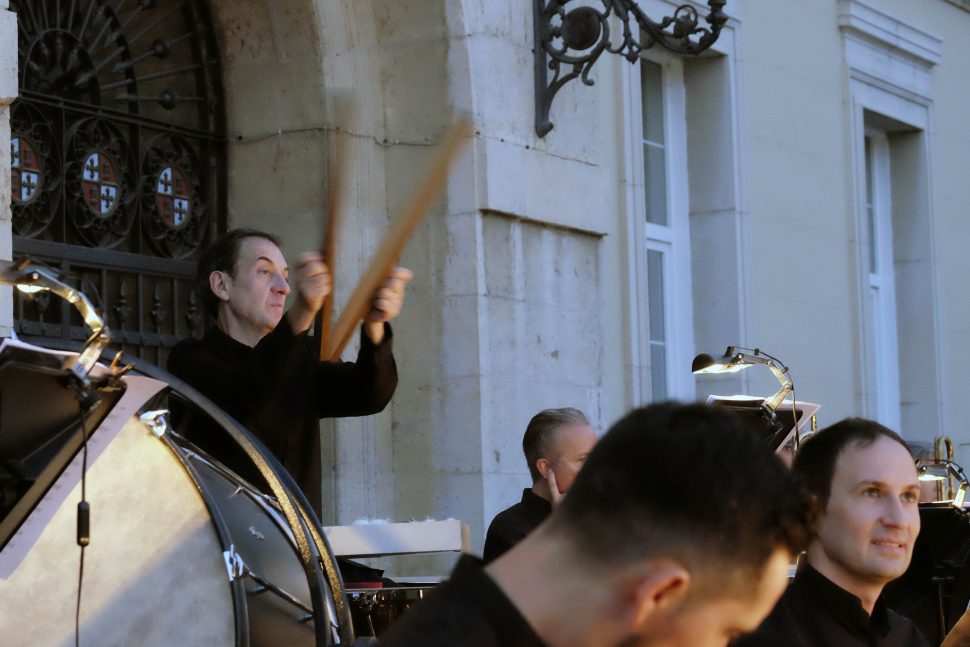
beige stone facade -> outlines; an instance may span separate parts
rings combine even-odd
[[[400,520],[455,517],[470,522],[476,549],[493,514],[515,501],[529,481],[519,445],[527,420],[542,407],[581,407],[601,431],[631,407],[651,401],[656,389],[657,314],[662,306],[678,329],[667,372],[670,396],[689,398],[736,391],[768,396],[777,386],[768,372],[747,371],[741,378],[693,381],[687,363],[695,352],[721,352],[729,343],[761,348],[783,359],[794,377],[798,398],[822,404],[822,425],[848,415],[880,416],[883,407],[908,438],[925,439],[948,433],[970,461],[970,434],[962,424],[970,410],[961,375],[970,347],[970,312],[963,277],[970,276],[966,108],[970,101],[970,9],[960,0],[728,0],[731,20],[717,44],[701,58],[683,59],[649,51],[664,83],[667,209],[683,237],[662,305],[650,298],[650,230],[643,225],[644,191],[640,68],[606,53],[593,69],[594,87],[571,82],[552,103],[553,130],[542,139],[534,131],[532,2],[524,0],[211,0],[222,61],[228,123],[229,226],[252,225],[282,233],[288,255],[317,244],[324,214],[327,146],[342,137],[349,153],[344,224],[335,271],[338,305],[345,299],[457,113],[470,114],[477,131],[439,199],[401,260],[416,273],[394,336],[402,382],[391,406],[381,416],[324,423],[326,522],[347,523],[362,516]],[[884,143],[894,309],[880,320],[869,266],[866,138]],[[8,145],[7,104],[16,94],[15,16],[0,10],[0,145]],[[9,257],[9,171],[0,167],[0,256]],[[355,108],[349,124],[333,124],[330,96],[349,95]],[[643,0],[643,9],[654,18],[671,13],[675,3]],[[9,297],[4,293],[0,326],[10,326]],[[895,348],[895,369],[882,358],[882,348]],[[879,327],[884,319],[896,325],[895,338]]]

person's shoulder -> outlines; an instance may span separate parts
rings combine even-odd
[[[529,515],[520,501],[498,513],[493,518],[486,532],[486,537],[501,537],[514,543],[523,537],[533,527],[537,524],[528,519]]]
[[[199,356],[200,353],[206,352],[206,348],[204,340],[192,337],[180,339],[170,350],[167,362],[167,367],[169,371],[174,372],[181,366]]]
[[[452,580],[441,585],[425,599],[416,604],[393,623],[377,642],[378,647],[412,647],[416,645],[423,647],[452,647],[456,645],[465,645],[471,647],[498,647],[494,632],[487,619],[463,591],[463,587]]]
[[[517,518],[523,505],[520,501],[503,510],[496,514],[492,521],[492,525],[498,524],[501,525]]]
[[[808,619],[799,616],[793,612],[788,595],[783,595],[769,614],[757,629],[753,632],[737,639],[731,643],[731,647],[777,647],[782,644],[791,647],[808,647],[808,643],[801,639],[800,621]]]
[[[174,354],[189,351],[194,351],[205,347],[205,343],[203,339],[194,337],[187,337],[179,340],[172,348],[171,353]]]

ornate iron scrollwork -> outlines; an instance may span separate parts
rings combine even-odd
[[[711,10],[705,19],[710,27],[702,27],[697,9],[690,4],[680,5],[672,15],[655,22],[645,15],[634,0],[601,0],[603,10],[586,5],[567,10],[567,6],[574,0],[534,0],[536,111],[536,132],[541,138],[553,128],[548,116],[551,104],[558,91],[568,82],[578,77],[587,85],[595,84],[588,73],[604,51],[623,56],[632,63],[636,62],[643,51],[657,45],[679,54],[699,54],[715,42],[728,18],[722,10],[727,0],[707,0]],[[615,14],[623,23],[622,39],[615,44],[611,38],[608,19]],[[551,81],[548,76],[550,69],[552,73]]]
[[[13,253],[46,262],[71,283],[105,298],[97,303],[120,327],[116,342],[126,350],[163,363],[166,350],[179,338],[201,332],[205,323],[194,290],[194,256],[212,233],[224,226],[226,189],[225,158],[226,133],[217,43],[207,0],[10,0],[9,9],[17,14],[20,92],[11,112],[11,158]],[[41,345],[77,345],[88,333],[64,304],[25,300],[18,292],[15,296],[16,333]]]

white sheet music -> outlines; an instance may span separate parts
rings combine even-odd
[[[0,352],[9,347],[23,349],[37,353],[41,353],[57,357],[62,360],[72,357],[77,357],[79,353],[68,351],[50,349],[30,344],[15,338],[4,338],[0,346]],[[105,377],[109,372],[108,367],[97,362],[92,368],[89,377],[95,379]]]

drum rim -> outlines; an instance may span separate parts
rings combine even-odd
[[[332,551],[314,511],[292,477],[259,439],[192,386],[157,366],[139,358],[125,355],[121,360],[123,364],[130,365],[139,373],[166,383],[169,391],[173,391],[191,402],[212,418],[247,455],[268,485],[293,535],[295,548],[308,581],[314,617],[316,640],[318,647],[334,644],[331,637],[334,619],[340,642],[352,643],[355,639],[350,611],[344,585]],[[331,619],[324,594],[324,585],[330,592],[336,617]],[[212,508],[209,499],[204,496],[207,507]]]

